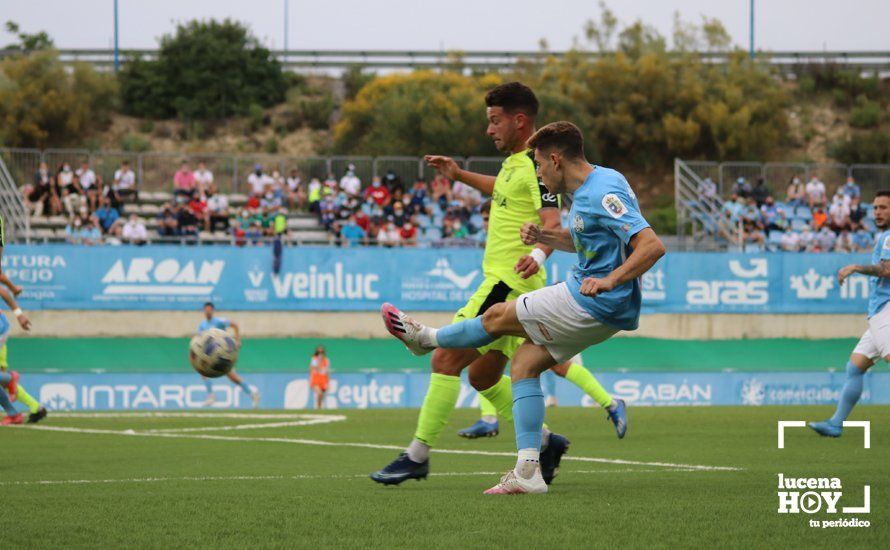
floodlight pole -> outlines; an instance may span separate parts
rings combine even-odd
[[[288,31],[289,9],[289,0],[284,0],[284,49],[283,62],[287,62],[288,40]]]
[[[754,21],[755,13],[755,0],[750,0],[749,5],[750,5],[749,12],[749,55],[751,59],[755,59],[755,25]]]
[[[119,58],[119,34],[118,27],[119,29],[118,18],[118,0],[114,0],[114,69],[116,73],[118,72],[120,67]]]

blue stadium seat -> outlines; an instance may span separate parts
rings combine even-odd
[[[433,216],[441,216],[443,213],[438,201],[432,201],[431,204],[431,211]]]
[[[764,250],[762,246],[756,243],[745,243],[744,248],[744,253],[754,253],[761,252]]]
[[[803,231],[808,225],[808,221],[801,218],[793,218],[791,221],[791,226],[794,231]]]
[[[780,244],[783,232],[779,230],[771,230],[769,232],[768,239],[769,243]]]
[[[470,218],[469,223],[476,228],[481,230],[483,226],[483,217],[479,214],[475,214]]]
[[[433,241],[442,239],[442,234],[441,230],[437,227],[429,227],[424,231],[424,235],[427,240]]]
[[[808,220],[812,220],[812,213],[809,207],[805,206],[798,206],[795,211],[795,216],[801,218]]]
[[[417,220],[418,226],[422,229],[426,228],[430,226],[431,221],[430,217],[424,214],[417,215]]]

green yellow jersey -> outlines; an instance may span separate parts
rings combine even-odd
[[[550,193],[538,179],[532,153],[527,150],[511,155],[504,160],[496,179],[492,196],[489,227],[483,261],[483,272],[485,276],[499,279],[515,290],[526,292],[543,287],[546,283],[546,273],[543,268],[536,274],[528,279],[522,279],[520,275],[514,272],[514,267],[521,257],[530,253],[533,247],[523,244],[520,237],[520,228],[527,222],[541,224],[539,210],[545,207],[559,208],[558,198]]]

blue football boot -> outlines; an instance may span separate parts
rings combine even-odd
[[[824,421],[822,422],[813,422],[807,423],[808,427],[812,429],[822,436],[836,438],[842,436],[842,426],[838,426],[828,421]]]
[[[615,407],[614,409],[608,411],[608,420],[612,422],[615,427],[617,436],[619,439],[623,439],[626,433],[628,424],[627,417],[626,404],[624,400],[620,399],[614,399]]]
[[[499,435],[499,424],[496,420],[493,424],[485,421],[481,419],[470,427],[459,431],[458,435],[469,439],[473,439],[481,437],[493,437]]]
[[[408,479],[426,479],[429,473],[429,461],[427,460],[421,463],[413,462],[404,451],[392,462],[381,470],[370,474],[370,478],[376,482],[386,485],[397,485]]]
[[[554,478],[558,475],[561,458],[569,450],[570,441],[564,437],[558,434],[550,433],[547,447],[540,452],[540,464],[542,477],[547,485],[550,485]]]

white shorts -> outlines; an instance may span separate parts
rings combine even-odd
[[[575,301],[564,282],[520,295],[516,302],[517,316],[529,337],[533,343],[544,347],[558,364],[571,358],[585,349],[608,339],[621,330],[602,323],[590,315]]]
[[[853,353],[865,356],[873,360],[890,355],[890,304],[889,304],[868,320],[869,327],[855,347]]]

